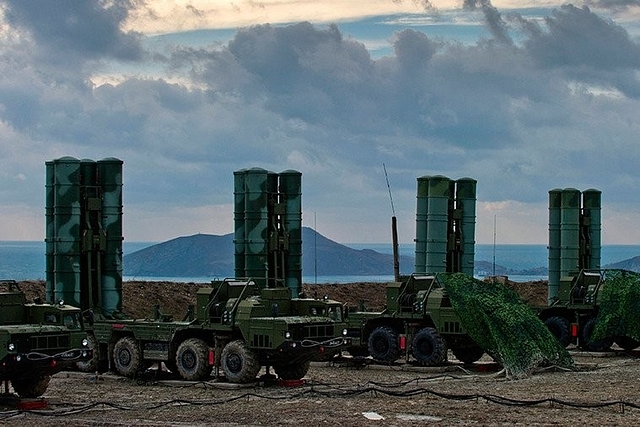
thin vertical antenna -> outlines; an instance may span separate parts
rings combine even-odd
[[[397,226],[397,222],[395,214],[395,210],[392,197],[389,181],[386,169],[386,165],[383,163],[384,172],[389,194],[393,216],[392,217],[392,239],[393,257],[394,279],[396,282],[400,281],[399,254],[398,243]]]
[[[393,200],[388,177],[386,167],[384,163],[383,164],[383,168],[385,176],[386,182],[388,189],[390,200],[392,210],[392,214],[394,217],[396,216],[395,211]]]
[[[496,228],[496,214],[494,214],[494,222],[493,243],[493,271],[492,275],[494,280],[496,279],[496,233],[497,235]]]
[[[314,212],[314,284],[316,285],[318,284],[317,271],[317,214],[318,213]]]

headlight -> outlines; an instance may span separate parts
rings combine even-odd
[[[87,347],[89,343],[88,339],[86,338],[84,338],[81,343],[83,347]]]
[[[20,362],[22,358],[21,355],[17,355],[16,357],[16,361]]]
[[[342,330],[342,335],[345,336],[346,336],[348,332],[346,328]]]
[[[15,344],[13,343],[9,343],[8,346],[8,350],[10,351],[14,351],[15,349]]]
[[[288,331],[286,331],[284,335],[286,339],[290,339],[291,337],[291,333]]]

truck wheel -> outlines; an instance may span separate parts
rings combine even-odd
[[[124,376],[133,377],[138,373],[142,371],[144,366],[141,351],[135,339],[131,337],[124,337],[116,342],[113,352],[113,358],[115,367],[118,373]]]
[[[640,342],[632,338],[625,336],[620,336],[615,338],[615,341],[617,345],[621,348],[626,351],[630,351],[633,350],[639,346],[640,346]]]
[[[100,366],[100,358],[99,347],[96,339],[93,334],[87,334],[88,346],[89,349],[93,350],[93,354],[91,359],[76,362],[77,369],[83,372],[95,372],[99,370]]]
[[[21,398],[35,398],[44,394],[49,384],[51,378],[50,375],[45,374],[41,376],[32,378],[15,379],[11,381],[14,390]]]
[[[456,348],[452,349],[452,353],[459,361],[466,364],[470,364],[475,362],[479,360],[483,355],[484,351],[481,347],[477,346],[472,346],[474,347]]]
[[[253,350],[249,348],[243,340],[238,340],[228,343],[224,348],[221,357],[221,363],[223,371],[228,381],[235,383],[246,383],[254,381],[261,367],[257,354]]]
[[[176,354],[176,363],[177,371],[182,378],[186,380],[199,381],[207,378],[210,374],[211,369],[208,363],[208,353],[209,349],[207,344],[203,340],[196,338],[190,338],[181,343]]]
[[[275,372],[281,380],[295,380],[303,378],[307,373],[310,366],[310,361],[305,362],[290,364],[280,365],[276,365],[273,367]]]
[[[546,319],[544,323],[552,334],[556,337],[563,347],[567,347],[571,341],[571,337],[569,327],[569,320],[561,316],[553,316]]]
[[[374,360],[385,362],[393,362],[399,358],[401,353],[398,342],[398,335],[392,328],[383,326],[373,330],[368,339],[368,349],[370,354]]]
[[[423,366],[436,366],[441,364],[447,360],[447,347],[446,343],[442,337],[434,328],[426,327],[417,332],[414,336],[412,342],[412,352],[417,361]]]
[[[581,348],[587,351],[601,352],[609,349],[613,343],[613,338],[606,338],[593,342],[589,342],[594,329],[595,328],[596,318],[592,318],[587,321],[582,329],[581,334],[582,339]]]

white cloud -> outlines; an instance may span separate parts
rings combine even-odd
[[[316,215],[320,231],[341,242],[389,241],[390,204],[381,164],[387,165],[403,242],[414,240],[416,177],[443,174],[455,179],[467,176],[478,180],[478,243],[492,242],[494,215],[497,219],[500,243],[545,243],[547,191],[555,187],[596,188],[602,190],[607,216],[617,222],[605,231],[609,243],[628,242],[634,234],[624,231],[636,223],[627,204],[639,195],[638,112],[640,108],[640,45],[622,27],[590,10],[569,6],[556,9],[544,20],[504,20],[507,32],[481,41],[465,45],[448,42],[409,28],[390,39],[395,50],[385,57],[372,56],[363,41],[344,34],[339,27],[307,24],[254,26],[236,32],[229,43],[174,46],[162,53],[146,51],[143,36],[121,30],[126,15],[122,9],[80,8],[74,12],[95,26],[54,25],[71,3],[59,2],[59,10],[47,17],[37,8],[23,8],[19,2],[5,1],[4,32],[13,36],[0,39],[6,60],[0,64],[0,153],[6,161],[0,179],[4,216],[22,226],[0,228],[0,239],[22,238],[37,229],[35,241],[43,236],[44,161],[67,155],[82,158],[120,157],[124,160],[125,237],[129,240],[155,241],[199,232],[221,234],[232,231],[233,170],[257,166],[276,171],[295,168],[303,173],[304,222]],[[413,1],[387,1],[384,8],[417,7]],[[95,28],[105,35],[105,41],[96,40]],[[571,52],[569,56],[556,55],[560,47]],[[36,212],[18,219],[18,210]],[[274,14],[281,3],[266,4]],[[45,29],[35,27],[49,19]]]

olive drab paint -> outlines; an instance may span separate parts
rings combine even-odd
[[[549,268],[548,299],[550,304],[558,298],[559,283],[561,278],[585,269],[599,269],[601,262],[601,191],[594,189],[589,189],[582,192],[574,188],[549,190]]]
[[[61,300],[84,309],[92,308],[107,314],[122,310],[122,267],[122,161],[113,157],[97,161],[89,159],[78,160],[72,157],[64,157],[46,163],[46,240],[46,284],[47,300],[54,302]]]
[[[415,238],[415,273],[421,273],[460,272],[473,275],[474,263],[476,199],[476,180],[469,178],[462,178],[456,181],[446,177],[438,176],[425,176],[417,178],[416,240]]]
[[[293,170],[287,170],[279,173],[280,181],[280,186],[281,202],[285,206],[284,223],[285,229],[288,233],[288,249],[286,256],[285,282],[286,286],[292,290],[292,296],[297,297],[300,291],[302,284],[302,214],[301,191],[301,172]]]
[[[601,191],[594,189],[588,189],[583,192],[583,229],[588,232],[590,240],[590,254],[585,254],[589,259],[589,268],[599,268],[601,264],[601,250],[602,246],[601,237]]]
[[[301,173],[293,170],[284,171],[279,174],[258,167],[234,171],[234,243],[235,277],[252,278],[260,288],[273,288],[282,286],[290,288],[293,298],[297,297],[300,291],[302,282],[302,240]]]
[[[104,258],[104,264],[100,270],[101,294],[102,304],[106,312],[122,311],[122,277],[123,273],[122,262],[123,253],[122,249],[123,235],[122,215],[123,211],[122,190],[123,186],[122,169],[123,161],[115,158],[105,158],[97,162],[97,171],[99,175],[102,192],[102,229],[105,233]]]
[[[462,178],[457,180],[456,185],[456,209],[461,212],[460,229],[461,242],[460,267],[455,272],[461,272],[473,277],[474,269],[475,247],[475,230],[476,208],[476,193],[477,181],[471,178]]]
[[[48,208],[46,212],[47,222],[46,251],[47,255],[46,288],[47,298],[50,302],[65,301],[73,305],[79,306],[80,242],[81,209],[80,198],[80,160],[70,157],[63,157],[46,164],[48,170],[46,176],[51,180],[46,183]]]

